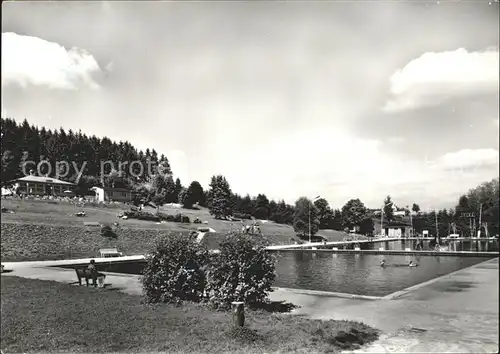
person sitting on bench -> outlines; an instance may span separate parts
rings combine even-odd
[[[94,287],[97,287],[97,279],[100,277],[105,277],[105,274],[99,273],[97,269],[95,264],[95,260],[92,259],[87,267],[83,269],[75,269],[77,276],[79,284],[81,285],[81,279],[84,278],[88,287],[89,283],[89,279],[92,279]]]
[[[95,264],[95,260],[91,258],[90,263],[87,268],[87,269],[90,274],[91,279],[92,277],[94,287],[97,287],[97,278],[102,275],[100,274],[99,274]]]
[[[87,268],[90,272],[92,274],[93,274],[97,273],[97,269],[95,264],[95,260],[91,258],[90,263]]]

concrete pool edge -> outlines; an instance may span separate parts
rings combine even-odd
[[[419,283],[401,290],[397,291],[379,298],[382,300],[394,300],[399,298],[416,290],[434,283],[444,279],[445,278],[453,276],[455,274],[465,270],[474,268],[489,262],[498,261],[499,257],[496,257],[491,259],[486,260],[467,267],[462,268],[457,270],[435,278],[429,280],[421,283]]]
[[[426,286],[453,275],[461,271],[479,266],[489,262],[498,261],[499,257],[495,257],[457,270],[415,285],[391,293],[384,296],[375,296],[316,290],[279,287],[272,286],[273,291],[277,290],[290,293],[315,296],[332,297],[349,299],[368,300],[372,301],[377,300],[395,300],[413,291]],[[72,272],[74,268],[66,268],[63,266],[79,265],[83,263],[87,263],[90,259],[59,260],[53,261],[15,262],[9,262],[3,263],[7,266],[13,265],[31,268],[43,269],[47,269]],[[139,261],[144,260],[144,256],[140,255],[131,256],[108,258],[94,258],[97,263],[114,263]],[[134,274],[111,272],[102,272],[110,276],[133,278],[141,277],[139,274]]]
[[[329,297],[346,298],[350,299],[371,300],[381,300],[383,297],[375,296],[363,295],[346,293],[334,292],[322,291],[318,290],[298,289],[293,288],[277,287],[272,287],[273,291],[276,290],[283,292],[298,294]]]

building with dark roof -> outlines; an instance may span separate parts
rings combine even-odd
[[[29,175],[12,181],[12,182],[18,185],[17,192],[21,194],[42,195],[67,196],[72,195],[76,184],[70,182],[59,180],[59,179],[42,176]]]

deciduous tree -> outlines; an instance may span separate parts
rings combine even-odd
[[[333,210],[330,208],[327,200],[323,198],[320,198],[314,202],[314,204],[318,212],[319,226],[320,229],[326,229],[330,228],[332,224],[333,214]]]
[[[358,199],[350,199],[342,208],[341,214],[342,216],[342,226],[351,229],[357,226],[359,227],[363,221],[367,216],[367,209],[363,203]]]
[[[311,236],[315,235],[319,229],[318,212],[312,201],[305,197],[301,197],[296,201],[295,206],[295,210],[293,220],[293,226],[296,233],[301,233],[304,238],[310,231]]]

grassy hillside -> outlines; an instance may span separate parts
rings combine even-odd
[[[143,254],[151,249],[154,240],[157,236],[180,232],[187,235],[201,226],[210,227],[215,230],[216,234],[208,234],[203,242],[210,248],[217,248],[220,241],[227,233],[241,229],[241,222],[233,222],[212,219],[207,209],[191,210],[169,207],[160,208],[161,213],[187,215],[192,220],[198,218],[207,224],[165,222],[161,223],[133,219],[123,220],[116,216],[130,208],[124,204],[110,205],[87,205],[81,209],[67,202],[52,202],[41,200],[2,199],[2,208],[6,208],[7,212],[2,213],[1,228],[1,255],[3,261],[44,260],[89,257],[95,257],[100,248],[116,247],[127,255]],[[263,236],[254,236],[258,243],[266,245],[289,244],[299,240],[291,226],[267,222],[260,226]],[[86,226],[87,221],[111,225],[115,222],[120,223],[116,229],[117,239],[111,239],[101,236],[99,226]],[[342,232],[331,230],[320,230],[319,234],[331,241],[342,240],[346,235]],[[85,211],[86,217],[74,216],[78,211]],[[155,209],[147,208],[144,210],[155,213]],[[252,223],[245,219],[244,224]]]
[[[116,248],[128,255],[143,254],[150,250],[155,238],[160,235],[167,235],[176,231],[167,231],[148,229],[124,229],[117,231],[118,238],[112,239],[101,236],[99,227],[64,226],[59,225],[35,224],[1,223],[2,236],[1,241],[1,255],[2,261],[56,260],[61,259],[96,257],[100,248]],[[182,231],[187,235],[189,231]]]
[[[188,210],[176,208],[161,208],[161,212],[171,214],[181,213],[189,216],[191,220],[197,218],[209,224],[185,224],[172,222],[160,223],[132,219],[126,220],[118,219],[117,214],[130,209],[125,205],[103,206],[86,206],[80,209],[67,202],[52,203],[47,201],[35,200],[2,199],[2,208],[6,208],[7,212],[2,213],[1,228],[2,233],[1,244],[2,261],[18,261],[94,257],[100,248],[116,247],[127,255],[142,254],[150,250],[156,237],[160,235],[167,235],[174,232],[187,234],[201,226],[208,226],[216,230],[217,234],[208,234],[204,242],[209,248],[216,248],[225,233],[241,228],[241,223],[213,219],[206,210]],[[255,236],[260,244],[288,244],[298,239],[290,226],[271,223],[265,223],[261,227],[264,236]],[[86,221],[104,224],[120,223],[116,229],[117,239],[111,239],[101,236],[99,226],[85,226]],[[83,210],[87,217],[78,217],[74,214]],[[145,211],[156,212],[153,208]]]

